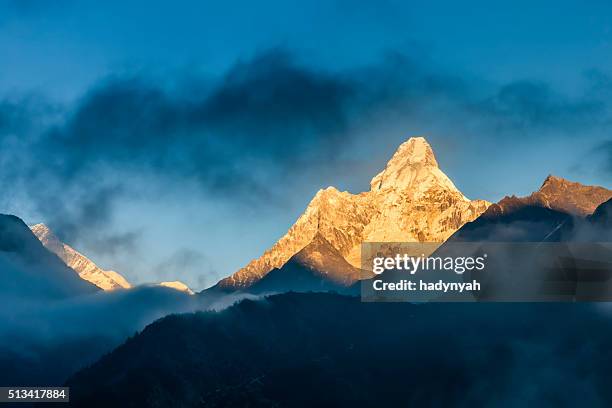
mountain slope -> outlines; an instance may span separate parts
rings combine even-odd
[[[13,298],[19,299],[27,297],[40,299],[49,298],[61,298],[83,294],[97,292],[97,287],[79,278],[75,271],[69,268],[54,254],[47,250],[33,234],[25,223],[18,217],[0,214],[0,294]]]
[[[572,216],[566,213],[534,205],[523,205],[515,207],[502,206],[498,207],[492,207],[474,221],[467,223],[451,236],[447,242],[467,241],[508,242],[526,242],[559,241],[561,232],[571,229],[573,222]],[[503,207],[503,211],[498,210]]]
[[[610,301],[612,294],[612,231],[606,221],[606,215],[611,211],[612,199],[598,206],[592,216],[582,217],[551,209],[532,202],[528,204],[516,198],[506,198],[499,203],[493,205],[477,219],[463,226],[435,251],[435,256],[475,256],[479,253],[487,255],[486,269],[482,271],[467,271],[460,276],[464,283],[477,279],[482,285],[478,292],[473,293],[475,300],[515,301]]]
[[[154,323],[111,353],[70,380],[72,406],[88,407],[131,406],[289,407],[340,406],[378,407],[385,406],[609,406],[612,402],[610,387],[612,355],[609,345],[612,332],[608,314],[592,304],[493,304],[420,304],[361,303],[359,299],[329,294],[294,294],[275,295],[259,301],[244,301],[221,312],[169,316]]]
[[[365,241],[395,242],[400,241],[442,242],[464,224],[478,217],[490,204],[484,200],[468,200],[440,169],[430,146],[423,137],[411,138],[401,145],[383,170],[372,179],[370,191],[357,194],[339,191],[332,187],[319,191],[310,203],[303,214],[282,238],[261,256],[218,284],[221,289],[246,289],[274,269],[282,266],[294,255],[320,235],[350,264],[359,269],[361,243]]]
[[[94,362],[147,324],[167,314],[198,310],[205,306],[200,299],[175,290],[158,286],[133,288],[129,290],[103,291],[95,285],[83,279],[54,253],[46,248],[22,220],[14,216],[0,214],[0,313],[0,384],[11,384],[45,386],[60,385],[71,375],[79,369]]]
[[[551,209],[557,211],[579,216],[586,216],[592,213],[599,205],[612,198],[612,191],[603,187],[597,186],[588,186],[577,182],[573,182],[550,174],[544,181],[539,190],[526,197],[507,196],[498,203],[491,206],[492,211],[496,209],[502,212],[509,209],[521,206],[537,206]]]
[[[479,217],[471,222],[467,223],[450,237],[449,241],[529,242],[558,241],[571,238],[576,227],[584,225],[582,216],[595,212],[589,219],[597,220],[604,218],[605,210],[609,204],[605,203],[607,197],[612,196],[612,191],[599,186],[586,186],[576,182],[572,182],[555,176],[548,176],[539,190],[526,197],[507,196],[497,203],[493,204]]]
[[[608,243],[612,242],[612,199],[611,199],[597,207],[595,211],[582,222],[577,224],[573,231],[572,238],[573,240],[583,242],[591,242]],[[612,255],[608,258],[612,261]]]
[[[81,278],[99,287],[104,290],[111,290],[121,288],[130,288],[131,286],[127,280],[121,275],[114,271],[107,271],[100,268],[92,261],[68,245],[60,241],[54,233],[44,224],[37,224],[30,227],[35,236],[39,239],[46,248],[54,253],[69,267],[76,271]]]
[[[283,292],[292,291],[296,292],[319,291],[345,291],[351,285],[361,278],[361,271],[348,263],[330,243],[318,233],[311,243],[302,249],[280,268],[272,270],[248,289],[249,293]]]
[[[612,198],[598,207],[588,219],[592,224],[600,226],[604,228],[612,229]]]

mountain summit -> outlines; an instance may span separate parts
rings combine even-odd
[[[465,223],[473,220],[486,210],[490,203],[482,200],[471,201],[463,195],[440,169],[432,149],[423,137],[414,137],[402,144],[382,171],[372,179],[370,191],[357,194],[339,191],[332,186],[318,192],[303,213],[285,235],[260,257],[254,260],[231,276],[220,281],[218,287],[226,289],[244,289],[251,286],[274,269],[278,269],[315,239],[323,239],[354,268],[361,268],[361,242],[443,242]]]
[[[592,214],[598,206],[612,198],[612,191],[603,187],[597,186],[590,186],[568,180],[557,176],[549,175],[544,181],[540,189],[525,197],[507,196],[497,203],[492,205],[486,213],[493,214],[505,214],[527,206],[534,206],[546,208],[568,214],[583,217]]]
[[[121,288],[130,288],[131,286],[125,278],[117,272],[104,270],[99,267],[92,261],[68,245],[64,243],[44,224],[40,223],[29,227],[34,234],[48,250],[54,253],[69,267],[76,271],[81,278],[92,283],[103,290],[111,290]]]
[[[416,196],[427,191],[431,187],[436,185],[443,187],[449,191],[453,191],[462,195],[449,178],[439,169],[437,161],[431,147],[423,137],[411,138],[400,146],[384,169],[370,181],[371,191],[379,191],[389,189],[399,189],[413,192]]]
[[[593,213],[597,207],[612,197],[612,191],[603,187],[597,186],[590,186],[575,182],[570,181],[560,177],[549,175],[535,195],[550,208],[575,214],[585,216]]]

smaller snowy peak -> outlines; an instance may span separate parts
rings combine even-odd
[[[336,207],[342,205],[345,201],[353,199],[353,194],[345,191],[342,192],[331,186],[324,189],[320,189],[313,198],[309,204],[308,208],[312,210],[316,210],[323,206],[330,207]]]
[[[312,201],[323,200],[327,200],[334,197],[335,196],[343,194],[339,191],[339,190],[332,186],[322,189],[318,190],[314,197]]]
[[[180,281],[166,281],[158,283],[160,284],[158,285],[170,288],[193,295],[194,293],[187,285]]]
[[[53,232],[49,227],[44,224],[40,223],[30,226],[30,229],[43,245],[48,250],[56,254],[66,265],[72,269],[83,279],[95,285],[104,290],[111,290],[131,287],[130,283],[121,275],[114,271],[107,271],[100,268],[92,261],[70,246],[62,242]]]

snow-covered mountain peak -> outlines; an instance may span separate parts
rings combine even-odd
[[[438,164],[432,149],[424,137],[412,137],[400,145],[390,162],[396,160],[410,163],[412,165],[418,165],[416,164],[438,167]]]
[[[193,295],[194,293],[186,284],[180,281],[163,281],[165,282],[160,282],[159,285],[162,286],[170,288]]]
[[[361,258],[361,242],[442,242],[464,224],[473,220],[486,210],[490,203],[482,200],[469,201],[439,168],[431,147],[423,137],[416,137],[408,140],[399,147],[383,171],[373,178],[370,191],[354,194],[331,187],[319,190],[304,212],[286,234],[261,256],[218,284],[223,288],[247,288],[274,269],[280,268],[294,255],[311,243],[317,237],[321,237],[353,267],[360,268]]]
[[[370,184],[372,193],[389,189],[407,192],[412,199],[418,199],[425,195],[431,190],[445,190],[456,195],[460,199],[468,201],[447,176],[439,169],[437,160],[429,143],[422,137],[413,137],[401,145],[383,170],[373,178]]]
[[[131,288],[130,283],[121,275],[114,271],[107,271],[100,268],[91,260],[60,240],[47,225],[40,223],[29,227],[34,234],[48,250],[54,253],[69,267],[76,271],[81,278],[92,283],[100,288],[104,290],[110,290],[122,288]]]

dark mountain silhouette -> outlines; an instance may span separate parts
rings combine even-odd
[[[492,205],[477,219],[466,224],[451,236],[447,242],[470,241],[511,242],[539,242],[546,241],[551,242],[561,240],[564,232],[573,229],[574,217],[566,213],[535,205],[529,205],[512,198],[505,198],[497,204]]]
[[[289,293],[255,301],[244,301],[223,311],[170,316],[156,322],[90,367],[69,380],[72,405],[92,407],[125,406],[159,407],[356,406],[518,406],[533,405],[556,406],[606,406],[612,403],[612,393],[610,389],[612,354],[608,345],[612,334],[608,313],[590,304],[400,304],[362,303],[356,298],[320,293],[301,294]]]
[[[595,209],[593,215],[585,217],[575,216],[521,200],[514,197],[507,198],[490,207],[478,219],[464,225],[435,252],[435,256],[469,256],[479,252],[488,254],[487,270],[464,273],[461,277],[466,283],[476,278],[483,286],[477,295],[477,300],[511,300],[515,301],[554,300],[606,301],[612,299],[612,244],[612,233],[609,222],[609,217],[612,201],[607,201]],[[474,243],[470,248],[465,243]]]
[[[598,207],[593,214],[578,222],[573,231],[572,232],[572,241],[608,243],[612,242],[612,198]],[[610,259],[612,260],[612,255]]]
[[[12,215],[0,215],[0,302],[3,306],[0,311],[0,385],[37,385],[42,386],[59,385],[78,369],[95,361],[118,345],[135,332],[156,319],[171,313],[190,311],[200,308],[200,302],[192,296],[168,288],[156,287],[143,287],[113,292],[104,292],[94,285],[82,279],[55,254],[46,249],[22,220]]]
[[[210,301],[214,299],[221,299],[229,294],[252,294],[256,295],[283,292],[324,292],[328,291],[347,294],[359,294],[358,281],[366,272],[353,266],[320,234],[316,234],[311,242],[293,256],[280,268],[275,268],[249,287],[239,290],[228,288],[218,284],[199,293]]]
[[[29,297],[40,299],[49,298],[63,298],[82,294],[93,293],[99,290],[96,286],[81,279],[76,272],[65,265],[57,256],[46,249],[22,220],[15,216],[1,214],[0,219],[0,295],[3,294],[18,298]]]
[[[589,222],[595,225],[600,226],[604,228],[612,228],[612,199],[611,199],[599,206],[592,215],[588,217]]]

